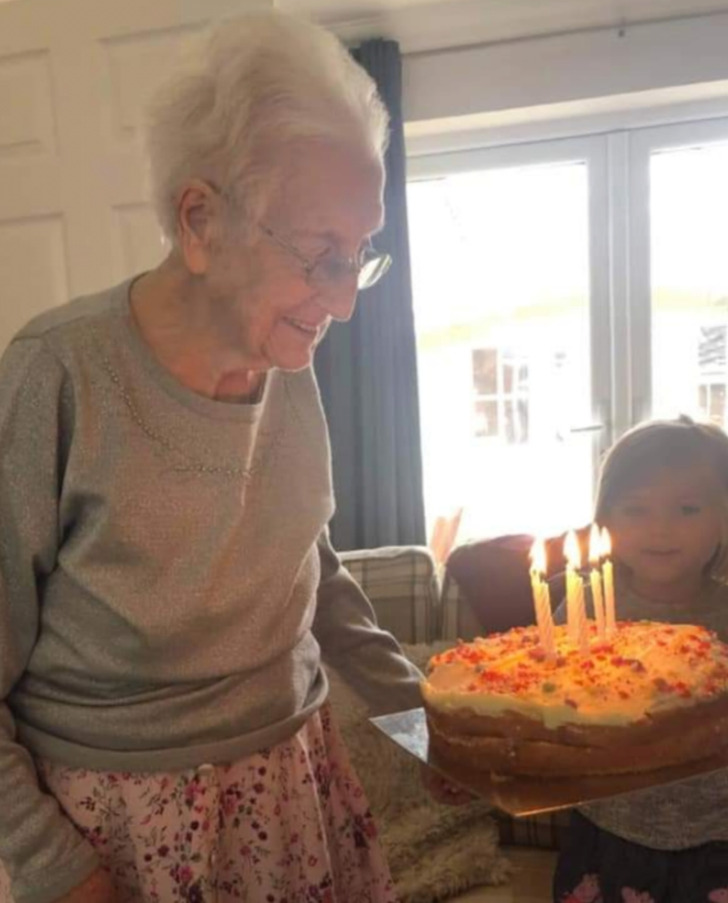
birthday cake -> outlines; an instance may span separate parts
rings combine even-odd
[[[703,627],[642,621],[620,623],[608,637],[600,637],[593,622],[589,622],[588,654],[576,644],[567,627],[553,627],[554,653],[546,656],[536,626],[523,627],[458,645],[432,658],[422,688],[432,750],[441,761],[497,773],[547,776],[621,773],[650,770],[709,757],[728,746],[728,647]]]

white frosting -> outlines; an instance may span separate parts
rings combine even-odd
[[[557,660],[547,661],[539,645],[537,627],[523,628],[461,644],[431,659],[428,678],[422,682],[422,694],[430,707],[447,713],[469,709],[479,715],[497,716],[508,711],[541,721],[551,729],[567,723],[595,725],[626,725],[658,712],[683,708],[716,699],[728,692],[728,647],[703,627],[645,622],[622,622],[609,642],[598,641],[595,624],[590,621],[590,654],[582,655],[569,638],[566,627],[555,627]]]

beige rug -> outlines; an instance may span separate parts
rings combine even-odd
[[[502,884],[510,878],[511,865],[498,849],[498,832],[488,806],[481,802],[455,807],[443,806],[433,801],[421,785],[418,762],[378,732],[368,723],[366,706],[335,672],[329,672],[331,683],[331,703],[338,723],[348,744],[353,763],[365,788],[378,825],[402,903],[437,903],[475,886]],[[435,646],[404,646],[405,654],[420,667],[424,666]]]

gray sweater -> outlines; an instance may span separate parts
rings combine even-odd
[[[678,850],[717,840],[728,841],[728,769],[718,772],[586,805],[579,810],[598,826],[627,840],[657,849]],[[616,593],[617,620],[649,620],[702,625],[714,631],[723,642],[728,642],[728,586],[714,583],[689,605],[670,605],[649,601],[618,585]],[[565,607],[561,605],[554,619],[561,623],[565,622]],[[593,617],[593,610],[589,601],[589,617]]]
[[[39,789],[31,756],[99,770],[153,771],[181,769],[243,757],[290,737],[327,698],[322,652],[380,713],[419,704],[418,672],[405,661],[391,636],[377,628],[371,606],[330,548],[326,525],[334,510],[327,429],[313,372],[269,372],[260,402],[248,406],[215,401],[188,391],[160,366],[134,328],[128,309],[128,282],[110,291],[78,300],[37,317],[11,343],[0,363],[0,857],[10,872],[17,903],[44,903],[65,893],[97,866],[96,856],[54,801]]]

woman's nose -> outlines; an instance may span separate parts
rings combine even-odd
[[[351,318],[355,310],[357,295],[356,278],[351,279],[344,284],[332,288],[325,292],[322,292],[317,300],[321,307],[335,320],[345,322]]]

